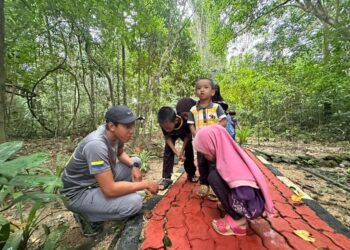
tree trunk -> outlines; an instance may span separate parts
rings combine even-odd
[[[95,86],[93,70],[93,63],[91,59],[92,58],[91,51],[90,42],[88,37],[85,37],[85,51],[87,55],[89,67],[90,88],[90,99],[89,97],[90,102],[90,106],[91,122],[91,128],[94,129],[96,128],[96,122],[95,109],[96,105],[95,94]]]
[[[127,105],[127,103],[126,98],[127,100],[126,93],[126,64],[125,51],[125,47],[123,43],[122,45],[122,76],[123,98],[123,104],[126,105]]]
[[[61,116],[62,114],[60,106],[59,88],[58,83],[57,75],[55,73],[53,77],[53,78],[55,94],[56,115],[55,134],[56,135],[60,134],[61,129],[61,125],[63,125],[61,121]],[[46,15],[45,20],[45,22],[47,31],[47,35],[49,51],[52,58],[54,57],[54,53],[52,43],[51,34],[48,19]]]
[[[329,48],[329,41],[328,37],[329,33],[329,28],[327,24],[323,24],[323,58],[325,62],[328,61],[330,53]]]
[[[116,89],[117,95],[117,104],[120,105],[120,67],[119,63],[120,61],[119,46],[117,46],[116,63],[117,61],[116,68],[117,84],[117,91]]]
[[[4,5],[4,0],[0,0],[0,143],[5,142],[6,138],[5,123],[6,116],[5,101],[5,51],[5,38],[4,40],[5,32],[5,26]]]

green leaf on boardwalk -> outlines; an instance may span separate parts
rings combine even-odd
[[[164,235],[163,239],[163,243],[165,247],[172,247],[172,242],[170,238],[166,235]]]
[[[8,159],[22,147],[23,143],[20,141],[13,141],[11,142],[7,142],[0,144],[0,163],[4,162]]]
[[[27,156],[22,156],[15,159],[14,160],[2,163],[0,167],[0,174],[11,178],[17,175],[17,173],[24,169],[28,169],[37,167],[39,166],[47,160],[49,159],[49,158],[48,154],[44,153],[37,153]]]

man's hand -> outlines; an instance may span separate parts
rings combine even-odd
[[[139,167],[132,167],[131,173],[132,175],[132,181],[134,182],[138,182],[142,181],[142,177],[141,170]]]
[[[147,189],[149,191],[153,194],[157,194],[159,190],[159,184],[157,182],[151,181],[146,181],[148,182]]]

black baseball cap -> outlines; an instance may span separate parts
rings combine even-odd
[[[141,119],[138,117],[136,117],[128,107],[123,105],[116,105],[118,106],[113,106],[107,110],[106,115],[105,113],[106,122],[110,122],[117,123],[126,124],[134,122],[136,120]]]

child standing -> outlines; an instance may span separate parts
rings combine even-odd
[[[234,111],[230,111],[229,113],[233,129],[233,138],[235,141],[235,137],[237,133],[236,132],[237,128],[236,130],[237,127],[240,131],[241,129],[241,128],[236,117],[236,112]]]
[[[163,157],[163,166],[162,179],[160,183],[160,190],[167,189],[172,184],[171,175],[173,171],[174,161],[174,155],[176,155],[180,160],[184,162],[184,167],[187,174],[187,179],[191,182],[197,182],[198,178],[195,174],[196,168],[194,164],[194,158],[191,133],[187,123],[187,119],[190,108],[195,105],[195,101],[190,98],[184,98],[179,100],[176,106],[176,114],[173,108],[169,107],[163,107],[158,110],[158,122],[164,135],[166,143],[165,145]],[[176,150],[175,144],[176,140],[180,138],[184,142],[180,151]]]
[[[261,216],[263,212],[273,213],[273,205],[267,185],[264,177],[255,163],[232,139],[226,130],[220,126],[208,126],[198,131],[193,144],[196,150],[202,153],[206,159],[215,162],[215,166],[211,168],[208,177],[209,183],[227,213],[227,215],[222,219],[213,220],[212,225],[216,232],[223,235],[246,235],[247,229],[247,219],[251,220]]]
[[[212,102],[212,98],[215,93],[215,86],[212,80],[207,78],[201,78],[197,80],[195,93],[199,100],[196,105],[191,108],[189,113],[188,122],[193,137],[195,137],[197,132],[204,127],[211,125],[219,124],[226,128],[226,116],[222,107],[218,104]],[[209,191],[209,184],[207,179],[209,170],[210,163],[204,157],[199,151],[197,154],[197,159],[198,167],[200,175],[199,180],[200,180],[201,188],[199,195],[204,196],[208,195]],[[215,200],[214,196],[212,200]]]
[[[228,109],[228,105],[224,100],[221,95],[219,85],[215,84],[215,93],[212,99],[212,101],[219,104],[223,109],[226,115],[226,129],[233,139],[235,140],[235,130],[232,122],[231,117],[227,111]]]

